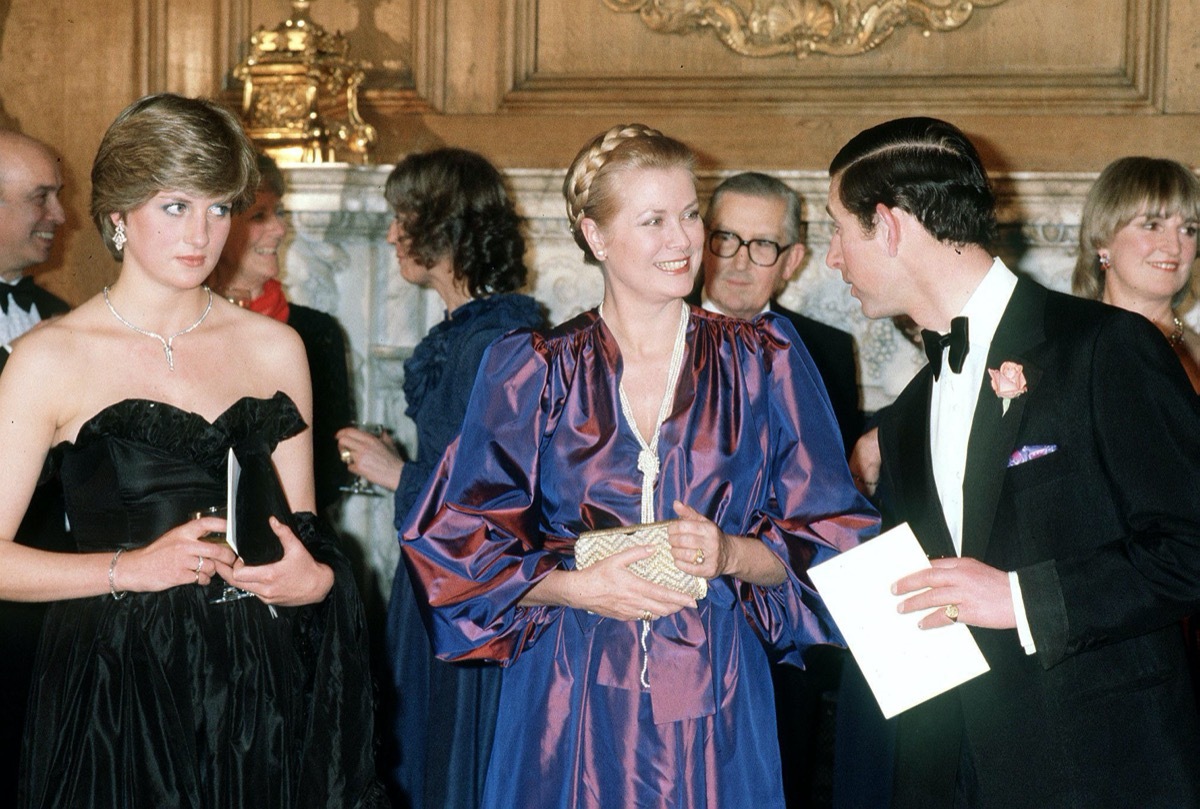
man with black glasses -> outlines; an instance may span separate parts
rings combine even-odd
[[[780,306],[775,299],[802,266],[806,254],[800,197],[780,180],[761,173],[746,172],[729,177],[714,190],[705,219],[707,238],[703,259],[701,304],[707,309],[747,320],[769,310],[790,319],[816,365],[828,392],[848,453],[861,433],[861,423],[854,344],[852,335]]]
[[[746,172],[729,177],[714,190],[706,216],[706,248],[703,254],[701,304],[708,310],[747,320],[769,311],[790,319],[825,383],[847,452],[861,433],[854,341],[852,335],[780,306],[774,299],[799,270],[806,256],[800,197],[779,179],[760,173]],[[831,647],[814,647],[806,656],[804,671],[787,665],[772,666],[785,795],[789,808],[828,804],[832,761],[832,695],[837,687],[844,651]]]

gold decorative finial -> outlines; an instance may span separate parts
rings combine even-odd
[[[249,136],[262,151],[281,162],[368,162],[377,136],[375,129],[361,118],[358,111],[358,88],[365,76],[362,64],[348,57],[349,45],[342,33],[331,34],[309,18],[310,0],[292,0],[292,16],[272,29],[260,27],[250,39],[250,54],[233,70],[233,75],[244,83],[241,113]]]

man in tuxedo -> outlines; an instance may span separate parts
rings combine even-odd
[[[57,158],[41,143],[18,133],[0,130],[0,372],[7,359],[11,342],[45,318],[66,312],[68,307],[65,302],[36,285],[27,270],[48,260],[57,228],[65,222],[65,214],[59,198],[62,182]]]
[[[744,172],[725,179],[713,192],[705,219],[707,240],[702,262],[701,294],[698,302],[706,309],[746,320],[766,311],[776,312],[791,321],[813,360],[826,387],[848,453],[861,432],[862,418],[859,403],[858,380],[853,337],[845,332],[785,308],[775,300],[802,265],[806,254],[801,202],[796,192],[775,177],[756,172]]]
[[[780,306],[774,299],[802,266],[805,251],[801,202],[796,192],[776,178],[752,171],[730,176],[715,189],[706,213],[706,248],[703,255],[700,303],[707,309],[746,320],[770,310],[791,320],[824,382],[847,450],[862,431],[854,344],[852,335]],[[806,656],[806,670],[780,665],[772,667],[776,698],[777,722],[786,798],[789,807],[809,807],[825,787],[832,758],[831,744],[820,745],[821,738],[832,738],[832,719],[823,712],[823,698],[835,691],[842,661],[842,650],[818,646]]]
[[[23,135],[0,129],[0,374],[9,356],[9,343],[48,317],[65,313],[69,307],[64,301],[35,285],[27,271],[48,259],[57,228],[66,220],[59,198],[62,182],[57,159],[44,145]],[[31,673],[45,605],[0,601],[0,804],[15,804],[20,751]],[[37,488],[15,539],[19,543],[54,550],[70,549],[64,521],[61,488],[49,483]]]
[[[903,611],[930,632],[956,621],[969,625],[991,670],[899,716],[893,807],[944,807],[1200,807],[1200,735],[1178,620],[1200,608],[1200,406],[1162,333],[1139,315],[1053,292],[1016,276],[986,250],[995,228],[993,195],[977,152],[960,130],[940,120],[910,117],[881,124],[854,137],[832,161],[828,206],[835,228],[826,263],[840,271],[869,318],[908,314],[921,326],[930,361],[883,416],[879,430],[883,476],[899,518],[911,524],[933,567],[898,579]]]

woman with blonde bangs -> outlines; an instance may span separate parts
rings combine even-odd
[[[303,346],[290,328],[232,305],[204,286],[228,236],[231,213],[245,206],[258,181],[253,151],[235,116],[212,102],[165,94],[143,98],[125,109],[105,133],[92,169],[92,214],[107,247],[121,265],[116,282],[68,314],[18,340],[0,382],[0,460],[7,482],[0,490],[0,540],[11,540],[45,462],[58,467],[77,552],[51,553],[0,541],[0,599],[50,602],[37,657],[22,764],[22,807],[356,807],[377,805],[379,790],[373,774],[371,704],[361,609],[348,565],[314,515],[309,386]],[[224,542],[225,518],[205,515],[226,504],[226,466],[231,449],[244,468],[275,469],[288,507],[269,522],[283,554],[277,561],[249,566]],[[226,601],[226,583],[251,596]]]
[[[1142,314],[1159,328],[1175,350],[1194,387],[1200,393],[1200,335],[1186,326],[1177,311],[1192,290],[1197,252],[1197,237],[1200,230],[1200,179],[1185,166],[1173,160],[1143,157],[1122,157],[1104,168],[1086,197],[1080,224],[1079,254],[1072,279],[1073,290],[1077,294]]]
[[[605,285],[602,304],[553,329],[516,331],[493,344],[485,356],[460,437],[451,444],[401,532],[403,556],[424,604],[435,652],[444,660],[493,660],[506,667],[483,801],[485,807],[783,806],[769,665],[772,658],[800,665],[807,646],[839,639],[822,602],[807,581],[806,568],[855,544],[875,529],[876,516],[850,480],[835,419],[816,372],[790,324],[769,314],[748,323],[687,306],[704,239],[689,148],[655,130],[633,123],[603,132],[579,152],[564,182],[568,219],[586,260],[599,265]],[[650,556],[652,548],[639,544],[582,569],[575,562],[575,540],[585,531],[664,521],[675,568],[707,581],[707,594],[697,598],[637,576],[630,566]]]

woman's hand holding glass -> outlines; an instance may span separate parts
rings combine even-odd
[[[219,566],[233,564],[237,556],[227,545],[210,543],[201,537],[211,533],[224,532],[226,523],[224,519],[216,517],[205,517],[186,522],[172,529],[147,546],[122,552],[112,569],[112,583],[114,591],[157,592],[177,586],[194,584],[207,585],[216,573]]]
[[[351,426],[339,430],[336,435],[340,453],[350,472],[371,483],[394,492],[398,487],[404,463],[394,440],[386,428],[380,427],[369,431]],[[375,425],[362,425],[367,428]]]
[[[218,563],[216,572],[229,584],[251,592],[265,603],[283,606],[299,606],[322,601],[333,586],[334,578],[332,569],[313,558],[301,540],[288,527],[272,517],[269,524],[283,546],[284,554],[279,561],[265,565],[249,566],[239,559]]]

